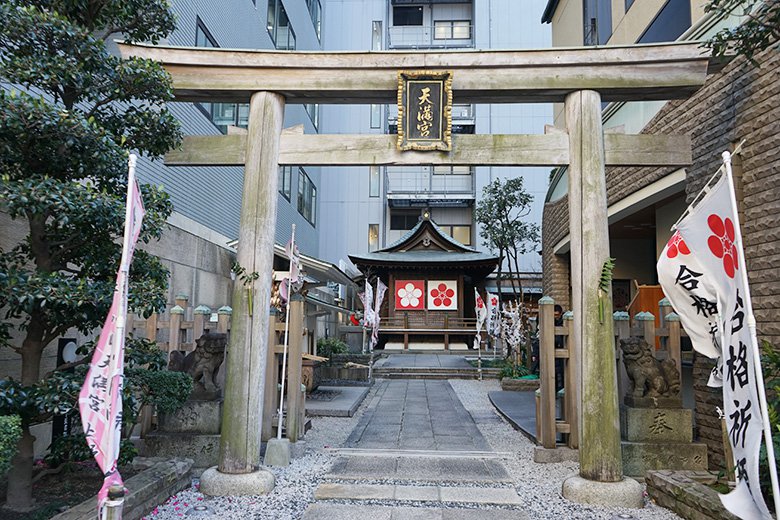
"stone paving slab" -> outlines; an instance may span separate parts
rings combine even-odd
[[[422,508],[358,505],[351,505],[324,503],[314,503],[307,509],[302,520],[528,520],[528,515],[522,511],[515,509],[476,509],[454,508]]]
[[[439,486],[378,485],[329,483],[325,482],[319,485],[314,494],[315,500],[381,500],[441,502],[446,503],[470,503],[486,505],[520,505],[521,501],[516,491],[512,488],[451,487]]]
[[[343,456],[338,458],[325,478],[345,480],[369,480],[376,479],[399,480],[410,480],[430,482],[440,481],[461,482],[507,482],[511,481],[503,466],[498,460],[467,457],[463,458],[449,457],[423,457],[419,456],[409,457]]]
[[[387,358],[383,359],[381,363],[375,364],[375,367],[388,368],[457,368],[474,369],[471,365],[465,361],[464,357],[459,355],[419,354],[410,355],[408,354],[390,354]]]
[[[472,417],[462,405],[448,382],[444,380],[393,380],[380,383],[364,414],[345,443],[346,448],[380,448],[454,450],[465,451],[478,450],[489,451],[489,445],[481,434]]]
[[[309,399],[306,400],[306,413],[310,416],[325,416],[350,417],[354,414],[369,391],[369,387],[351,386],[320,386],[317,390],[330,391],[336,391],[340,394],[330,401],[320,401]]]

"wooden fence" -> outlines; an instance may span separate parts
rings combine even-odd
[[[188,305],[188,297],[184,295],[178,295],[175,300],[175,305],[169,309],[161,316],[156,313],[145,319],[134,315],[132,320],[128,320],[131,324],[129,332],[137,336],[155,340],[162,349],[169,353],[174,350],[179,350],[188,352],[194,350],[196,340],[206,332],[228,332],[230,328],[230,321],[232,310],[228,305],[215,310],[203,305],[193,308]]]
[[[537,413],[536,432],[537,442],[549,449],[557,447],[557,434],[566,434],[565,444],[571,448],[577,448],[579,439],[578,430],[579,399],[578,374],[579,365],[578,350],[574,348],[573,327],[573,315],[570,311],[563,315],[563,326],[554,326],[554,300],[548,296],[539,300],[540,340],[540,392],[537,401]],[[627,391],[629,382],[622,360],[622,352],[619,347],[619,340],[634,336],[640,336],[651,345],[660,345],[655,354],[658,359],[672,358],[681,374],[681,339],[685,334],[677,317],[666,298],[659,302],[659,320],[650,312],[638,312],[632,320],[626,311],[613,313],[615,337],[615,354],[618,378],[618,395],[621,400]],[[563,391],[556,390],[556,358],[563,361]],[[563,348],[555,348],[555,335],[563,336]]]

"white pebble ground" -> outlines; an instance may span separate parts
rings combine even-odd
[[[271,468],[277,480],[274,490],[266,496],[213,498],[202,495],[196,485],[177,494],[156,508],[145,518],[151,520],[168,520],[180,518],[282,520],[300,519],[313,498],[314,491],[323,475],[327,472],[335,457],[327,448],[337,448],[343,444],[358,421],[373,394],[373,390],[353,418],[318,417],[312,418],[312,428],[306,435],[306,455],[295,459],[288,468]],[[524,509],[530,519],[599,519],[610,520],[622,513],[641,520],[648,519],[672,520],[680,518],[673,513],[648,502],[643,510],[596,507],[572,503],[561,496],[560,490],[563,479],[577,472],[577,463],[537,464],[533,462],[533,443],[503,421],[499,423],[477,424],[494,451],[514,453],[514,458],[503,462],[524,505]],[[494,410],[486,392],[500,389],[497,381],[449,380],[466,409],[470,411]],[[193,511],[194,506],[205,506],[209,509],[201,513]]]
[[[610,520],[622,513],[640,520],[649,519],[680,520],[677,515],[646,500],[646,508],[640,509],[609,508],[577,504],[562,498],[561,487],[564,478],[578,472],[578,464],[573,462],[538,464],[533,462],[533,443],[503,420],[501,424],[478,424],[478,427],[495,452],[511,452],[516,455],[511,461],[504,461],[504,466],[514,482],[515,487],[525,506],[525,510],[531,519],[601,519]],[[451,380],[449,381],[465,408],[470,411],[483,411],[487,409],[494,409],[487,396],[487,392],[501,390],[497,380],[474,381],[470,380]]]

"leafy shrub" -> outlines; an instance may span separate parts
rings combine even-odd
[[[17,444],[22,434],[21,425],[21,418],[16,415],[9,415],[5,416],[0,416],[0,477],[9,470],[11,460],[16,453],[17,448]]]
[[[53,440],[44,458],[44,462],[51,467],[57,467],[63,464],[68,464],[93,460],[93,455],[88,445],[84,433],[73,434],[61,436]],[[138,450],[130,439],[123,439],[120,444],[120,451],[118,461],[118,465],[124,465],[130,463],[137,456]]]
[[[335,354],[344,354],[349,352],[348,345],[342,341],[336,338],[320,338],[317,343],[317,349],[318,355],[330,358]]]
[[[767,390],[768,412],[772,433],[772,437],[777,469],[780,474],[780,464],[777,463],[780,458],[780,353],[768,341],[763,341],[761,360],[765,386]],[[761,443],[759,462],[759,486],[771,511],[773,507],[772,489],[765,443]]]
[[[500,379],[509,378],[516,378],[530,374],[530,370],[523,365],[519,364],[515,364],[509,360],[507,360],[503,367],[500,373],[499,377]]]

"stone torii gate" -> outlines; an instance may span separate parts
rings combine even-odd
[[[622,475],[618,405],[612,320],[598,320],[598,287],[602,266],[609,255],[605,166],[642,166],[679,167],[691,164],[691,144],[688,136],[604,134],[601,118],[601,102],[687,98],[705,82],[710,60],[695,43],[642,46],[514,51],[419,52],[285,52],[119,45],[123,55],[159,60],[171,75],[177,101],[204,102],[250,102],[248,132],[244,135],[186,137],[182,148],[165,157],[168,165],[240,165],[245,167],[238,255],[237,261],[249,272],[271,273],[279,165],[325,165],[568,166],[574,329],[573,363],[578,366],[579,426],[572,424],[572,435],[579,435],[580,475],[564,481],[563,495],[575,501],[642,507],[641,486]],[[503,103],[564,102],[566,129],[548,128],[544,135],[454,135],[451,152],[398,151],[395,135],[310,135],[282,131],[284,103],[395,104],[399,71],[452,71],[452,93],[456,103]],[[268,322],[267,311],[249,316],[245,288],[237,286],[233,295],[233,322],[228,361],[219,467],[208,477],[225,483],[225,494],[258,493],[273,488],[273,477],[260,465],[260,439]],[[254,285],[254,302],[270,300],[271,276],[261,276]]]

